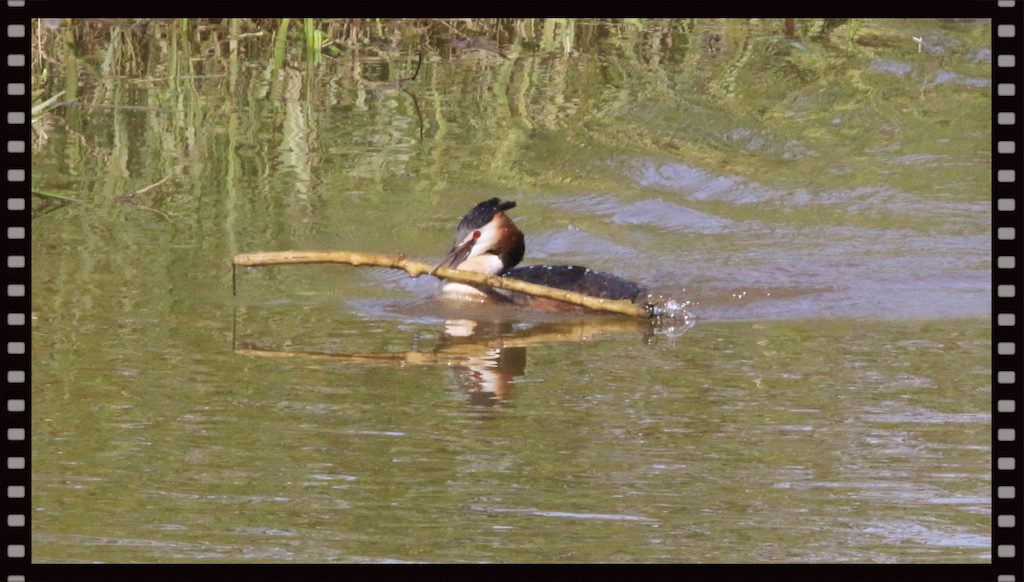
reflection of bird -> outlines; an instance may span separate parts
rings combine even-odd
[[[515,202],[492,198],[478,204],[463,216],[456,230],[454,246],[438,266],[456,268],[461,270],[502,276],[606,299],[635,301],[644,290],[640,285],[611,274],[594,271],[580,266],[558,265],[535,265],[516,267],[525,254],[524,236],[504,211],[515,207]],[[566,303],[461,283],[447,282],[442,289],[445,297],[489,302],[508,303],[551,311],[567,311],[578,309]]]

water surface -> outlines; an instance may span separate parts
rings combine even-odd
[[[44,98],[64,90],[63,102],[33,122],[32,323],[34,562],[543,562],[576,561],[645,562],[986,562],[990,560],[990,248],[989,23],[969,21],[798,21],[796,38],[785,38],[782,21],[549,21],[317,22],[334,48],[305,53],[299,21],[277,52],[278,21],[67,23],[39,29],[33,88]],[[582,264],[640,281],[690,317],[657,325],[615,317],[554,316],[441,303],[436,281],[381,270],[319,265],[241,271],[233,297],[230,258],[240,252],[297,249],[362,250],[437,260],[447,251],[459,216],[491,195],[518,201],[510,213],[527,236],[527,262]]]

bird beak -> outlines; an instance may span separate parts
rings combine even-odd
[[[432,275],[441,267],[445,267],[454,268],[467,259],[477,239],[471,239],[454,246],[449,252],[428,274]]]

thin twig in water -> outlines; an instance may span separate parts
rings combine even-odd
[[[179,165],[169,174],[160,180],[154,183],[136,190],[126,195],[115,198],[115,201],[132,205],[142,210],[154,213],[160,216],[171,223],[171,216],[165,212],[158,209],[140,204],[135,200],[135,196],[146,192],[160,186],[181,170],[182,166]]]
[[[160,216],[170,223],[172,221],[171,217],[166,213],[158,209],[138,204],[131,204],[136,208],[154,213]]]
[[[411,97],[417,117],[418,123],[420,141],[423,141],[424,129],[423,117],[415,94],[404,87],[400,87],[400,89]]]
[[[139,189],[127,195],[129,198],[139,194],[141,194],[154,188],[162,184],[171,178],[176,173],[180,171],[181,167],[182,166],[178,166],[170,173],[162,179],[152,184]]]
[[[416,68],[412,76],[398,80],[400,84],[408,81],[415,81],[417,78],[420,71],[421,67],[423,61],[424,53],[423,49],[421,48],[418,55],[418,59],[417,63]]]

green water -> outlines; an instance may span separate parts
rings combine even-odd
[[[276,22],[76,22],[35,29],[34,91],[71,99],[33,121],[32,323],[33,562],[386,562],[727,561],[980,562],[990,561],[990,248],[989,23],[982,21],[851,21],[822,32],[822,21],[797,21],[796,38],[784,38],[782,21],[317,22],[340,53],[307,54],[298,20],[275,53]],[[684,306],[692,319],[657,325],[614,317],[560,317],[442,303],[436,282],[389,271],[320,265],[239,271],[233,297],[230,258],[240,252],[297,249],[363,250],[437,260],[448,250],[459,215],[491,195],[518,201],[510,214],[527,236],[526,262],[577,263],[627,276]]]

